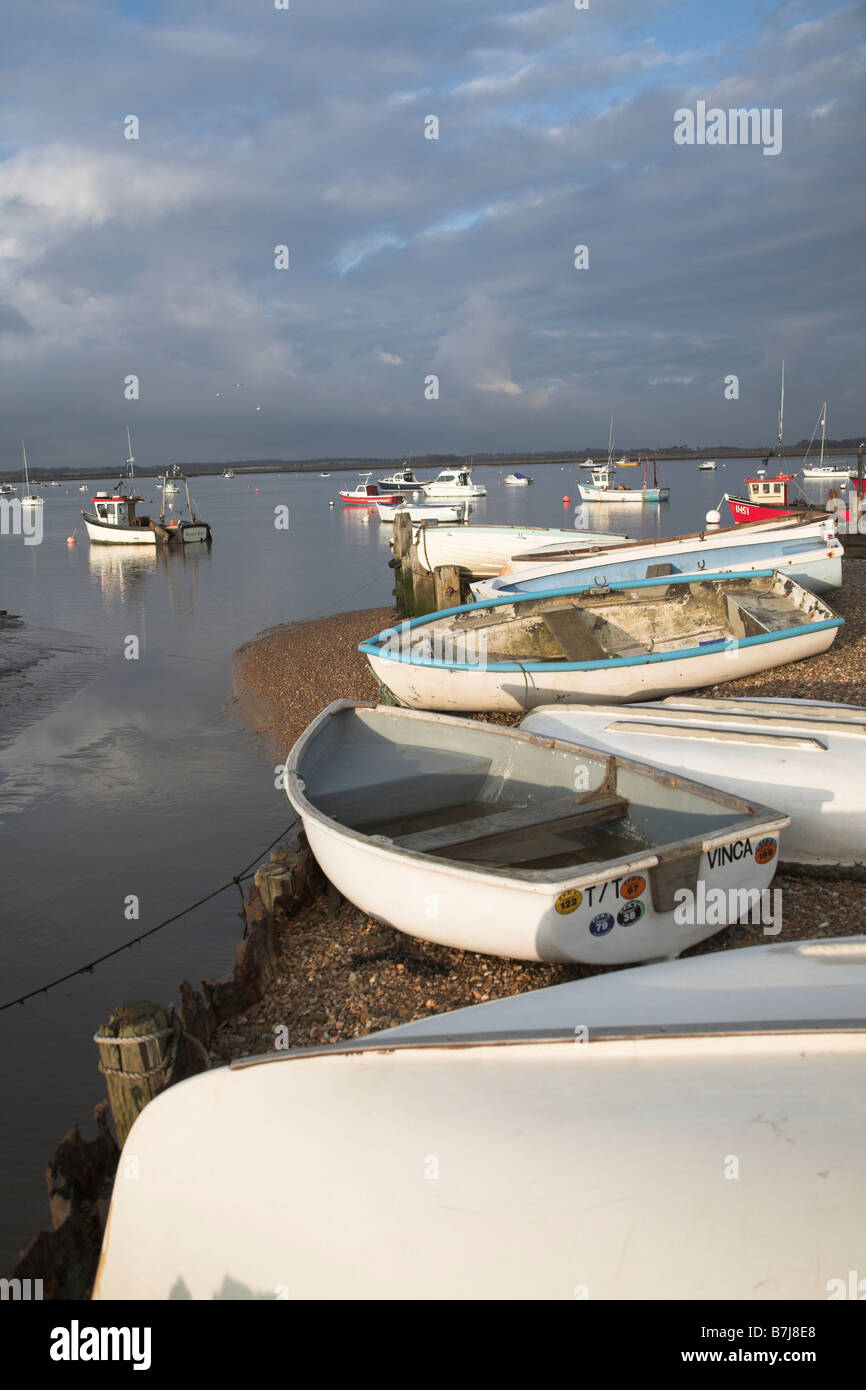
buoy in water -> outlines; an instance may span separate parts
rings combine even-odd
[[[718,510],[712,509],[706,513],[706,521],[708,525],[718,525],[721,521],[721,515]]]
[[[329,506],[330,508],[334,508],[335,504],[333,499],[329,501]]]
[[[566,495],[562,499],[563,504],[570,504],[571,500],[570,496]]]
[[[78,543],[74,535],[70,535],[67,539],[67,545],[72,546]]]

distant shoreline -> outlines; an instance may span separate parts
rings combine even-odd
[[[348,460],[228,460],[220,462],[178,462],[177,466],[190,478],[221,476],[225,468],[231,468],[237,477],[292,473],[330,473],[389,472],[405,464],[405,459],[358,459]],[[606,460],[606,449],[592,455],[582,452],[566,455],[486,456],[480,459],[470,456],[460,458],[436,456],[411,459],[411,467],[426,474],[446,468],[534,468],[578,465],[591,457],[599,464]],[[711,458],[723,462],[766,457],[767,447],[746,449],[721,449],[670,453],[628,449],[618,456],[656,459],[657,463],[698,462]],[[119,466],[106,471],[30,469],[31,482],[38,483],[51,480],[64,482],[97,481],[116,481],[119,475]],[[856,465],[856,444],[849,447],[825,446],[825,458],[852,458],[852,467]],[[805,446],[786,447],[784,461],[804,459],[808,452]],[[154,480],[174,463],[161,468],[137,470],[136,476],[144,480]],[[20,470],[0,472],[0,481],[20,483]]]

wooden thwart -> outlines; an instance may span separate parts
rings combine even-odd
[[[606,794],[591,801],[579,801],[571,797],[559,798],[543,804],[516,806],[497,814],[468,820],[396,838],[393,843],[402,849],[447,856],[450,851],[459,852],[465,847],[469,853],[518,839],[522,841],[534,835],[589,826],[622,817],[627,813],[628,803],[624,797]]]

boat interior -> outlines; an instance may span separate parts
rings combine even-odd
[[[397,708],[344,707],[330,712],[297,764],[307,798],[315,808],[347,828],[404,849],[454,861],[529,875],[628,857],[686,841],[693,843],[710,833],[748,819],[755,811],[744,801],[707,789],[695,789],[682,781],[595,751],[512,736],[490,726],[438,716],[419,717]]]
[[[758,578],[723,581],[705,580],[624,590],[599,590],[526,599],[474,609],[410,628],[409,635],[413,657],[473,664],[606,661],[695,648],[732,639],[741,639],[803,626],[832,614],[810,594],[808,607],[803,605],[804,590],[790,581]]]

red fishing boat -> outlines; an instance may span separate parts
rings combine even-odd
[[[765,520],[780,516],[793,515],[810,508],[805,500],[791,498],[791,485],[795,480],[795,475],[781,473],[773,477],[750,477],[745,480],[748,493],[746,498],[725,494],[723,500],[727,501],[734,521],[739,524]]]
[[[401,493],[383,493],[377,484],[369,481],[370,473],[360,474],[362,480],[354,490],[340,490],[339,495],[344,505],[357,505],[369,507],[374,507],[379,503],[397,506],[404,500]]]

